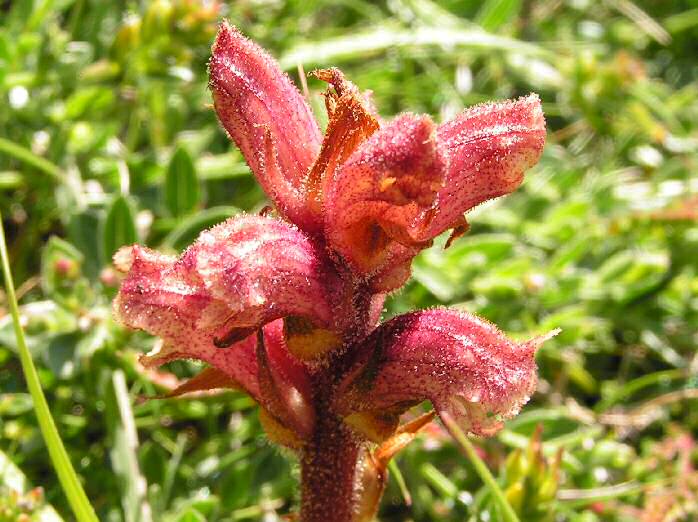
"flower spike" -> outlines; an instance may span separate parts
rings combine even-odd
[[[209,63],[210,87],[219,120],[237,146],[276,208],[257,215],[236,216],[205,232],[179,257],[165,256],[139,246],[123,248],[114,258],[115,267],[126,273],[114,303],[115,318],[125,325],[161,337],[156,350],[141,359],[147,367],[178,359],[198,359],[208,364],[204,371],[171,392],[170,396],[222,387],[241,388],[260,404],[260,421],[270,440],[298,453],[301,470],[301,521],[308,522],[374,520],[386,482],[388,462],[431,420],[430,414],[400,427],[400,415],[425,400],[430,400],[441,419],[455,431],[452,421],[476,435],[493,435],[529,398],[536,388],[535,349],[556,331],[523,343],[510,340],[492,324],[466,313],[442,308],[405,314],[380,325],[386,294],[403,286],[409,277],[413,258],[439,234],[452,230],[447,246],[469,228],[464,214],[484,201],[510,193],[520,185],[525,171],[539,160],[547,131],[537,95],[470,108],[448,123],[437,125],[426,115],[403,114],[388,122],[381,120],[371,101],[336,68],[319,69],[312,74],[329,85],[324,95],[329,124],[323,137],[303,96],[268,53],[224,21],[219,30]]]

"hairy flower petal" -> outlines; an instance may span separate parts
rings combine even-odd
[[[292,219],[298,218],[303,211],[300,189],[302,180],[313,163],[320,148],[321,134],[309,107],[300,93],[270,55],[255,43],[246,38],[235,28],[224,22],[221,26],[212,50],[212,56],[209,63],[210,85],[217,114],[224,127],[238,146],[256,177],[283,214]]]
[[[113,304],[117,318],[128,326],[145,330],[164,339],[161,351],[146,360],[152,364],[163,363],[176,358],[197,358],[223,370],[248,390],[252,381],[256,382],[257,367],[254,336],[249,340],[250,334],[265,324],[287,315],[303,316],[323,327],[333,326],[332,306],[327,296],[332,292],[333,273],[323,263],[321,255],[301,232],[280,221],[267,217],[243,216],[230,219],[202,234],[197,241],[178,258],[162,255],[138,246],[128,247],[117,254],[118,266],[129,271]],[[220,346],[233,344],[230,349],[222,350]]]
[[[544,146],[546,131],[545,122],[539,97],[532,94],[518,99],[495,103],[488,103],[469,108],[454,119],[440,126],[437,131],[438,141],[443,147],[448,166],[446,181],[438,196],[437,208],[427,230],[423,234],[424,238],[430,238],[446,230],[463,224],[462,214],[483,202],[512,192],[521,184],[525,171],[538,162]]]
[[[359,350],[356,364],[339,387],[334,400],[338,411],[347,416],[357,412],[388,410],[392,411],[399,406],[407,407],[427,399],[431,400],[437,412],[450,414],[466,430],[479,435],[489,435],[501,427],[501,421],[516,414],[534,391],[537,382],[534,355],[536,349],[548,336],[521,343],[510,340],[492,324],[469,314],[447,309],[435,309],[402,315],[382,325],[370,336]]]
[[[201,234],[198,240],[181,256],[181,263],[191,269],[214,300],[227,306],[229,315],[224,325],[219,330],[219,338],[223,338],[226,332],[238,329],[256,329],[261,325],[275,319],[290,315],[305,317],[319,326],[330,327],[334,324],[333,307],[329,297],[336,297],[338,283],[322,252],[303,233],[281,221],[269,217],[247,216],[233,218]],[[204,314],[201,319],[202,326],[221,325],[219,316],[215,313],[209,318]]]
[[[471,108],[452,121],[433,129],[429,118],[406,115],[398,118],[375,134],[350,157],[330,185],[326,202],[326,230],[330,246],[339,253],[358,275],[371,279],[371,288],[375,291],[390,291],[401,286],[408,279],[412,258],[437,235],[450,228],[454,229],[450,241],[467,231],[468,226],[462,214],[484,201],[507,194],[519,187],[525,170],[538,161],[545,141],[545,124],[538,96],[533,95],[514,101],[486,104]]]
[[[141,358],[144,366],[157,366],[175,359],[200,359],[222,371],[254,397],[259,397],[254,335],[241,340],[228,350],[220,350],[213,345],[213,332],[199,327],[200,316],[207,310],[217,307],[203,287],[187,275],[176,259],[138,246],[132,246],[120,251],[117,255],[121,268],[128,268],[128,273],[113,304],[114,313],[117,320],[127,326],[143,330],[163,338],[154,351]],[[221,317],[225,317],[225,312],[220,310]]]
[[[393,243],[419,247],[425,246],[415,234],[421,225],[421,218],[432,206],[443,181],[444,166],[437,148],[435,128],[429,116],[401,115],[374,134],[360,146],[342,167],[329,187],[325,205],[327,238],[332,249],[339,253],[357,275],[368,278],[390,264]]]

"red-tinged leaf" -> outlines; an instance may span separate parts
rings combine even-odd
[[[433,420],[435,413],[432,411],[401,427],[393,436],[386,440],[374,451],[365,453],[361,470],[357,478],[357,484],[356,488],[361,494],[356,510],[357,514],[355,518],[356,522],[368,522],[374,520],[378,509],[380,500],[386,487],[388,476],[388,464],[393,457],[412,442],[420,431]]]
[[[185,394],[196,392],[208,391],[218,389],[241,389],[241,386],[226,373],[219,369],[214,367],[207,367],[199,373],[178,386],[163,396],[165,398],[178,397]]]

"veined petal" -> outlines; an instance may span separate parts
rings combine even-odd
[[[214,300],[227,305],[229,314],[224,326],[216,314],[209,318],[204,314],[201,319],[202,325],[219,324],[219,340],[224,341],[228,332],[255,330],[260,326],[275,319],[291,315],[305,317],[320,327],[331,328],[334,324],[332,297],[338,297],[340,284],[335,273],[324,261],[324,254],[300,231],[277,219],[259,216],[244,216],[230,219],[201,234],[198,240],[181,257],[181,264],[190,267]]]
[[[537,380],[534,354],[537,347],[557,332],[519,344],[509,339],[493,325],[472,315],[448,309],[435,309],[402,315],[384,324],[373,333],[359,350],[356,364],[339,387],[334,400],[340,414],[347,416],[357,412],[391,410],[401,406],[405,408],[427,399],[431,400],[437,412],[449,414],[466,430],[479,435],[490,435],[501,427],[503,419],[514,416],[535,390]]]
[[[390,264],[394,243],[420,248],[426,246],[417,235],[424,215],[432,206],[444,179],[444,165],[437,147],[435,128],[429,117],[406,114],[398,118],[374,134],[360,146],[341,168],[328,188],[325,207],[326,215],[326,234],[330,247],[342,256],[356,274],[367,278],[376,274]]]
[[[306,439],[311,435],[315,418],[314,410],[312,404],[310,379],[306,369],[298,360],[292,357],[285,345],[282,320],[276,320],[258,331],[257,357],[260,391],[260,404],[282,425],[290,429],[299,437]]]
[[[228,350],[219,350],[213,343],[213,331],[199,328],[198,324],[202,314],[218,308],[221,319],[226,317],[225,307],[215,303],[205,290],[179,266],[176,259],[135,245],[119,251],[116,256],[117,266],[129,271],[112,306],[117,320],[128,327],[140,329],[161,337],[161,341],[152,352],[141,358],[142,363],[148,367],[160,365],[176,359],[199,359],[222,371],[254,397],[259,397],[255,351],[256,342],[254,335],[241,340]]]
[[[210,85],[217,114],[224,127],[240,149],[250,167],[265,190],[277,205],[282,213],[293,220],[302,210],[301,183],[320,149],[321,133],[309,107],[300,93],[270,55],[258,45],[246,38],[235,28],[224,22],[221,26],[212,50],[212,56],[209,63]]]
[[[335,291],[332,270],[323,264],[321,255],[305,235],[283,222],[268,217],[244,216],[230,219],[201,234],[198,240],[178,258],[162,255],[138,246],[128,247],[118,253],[116,262],[120,268],[128,271],[114,304],[116,317],[125,325],[144,330],[163,339],[162,350],[145,361],[154,364],[160,364],[176,358],[194,358],[203,360],[224,371],[248,389],[252,381],[256,387],[257,365],[255,351],[256,342],[252,333],[265,324],[287,315],[306,317],[321,327],[329,328],[334,324],[333,309],[328,294]],[[230,344],[230,349],[219,349]]]
[[[523,180],[524,172],[538,162],[544,146],[546,127],[539,97],[535,93],[519,99],[496,103],[488,103],[469,108],[454,119],[440,126],[437,133],[439,143],[443,148],[448,164],[445,184],[439,193],[437,208],[427,230],[422,234],[426,238],[433,237],[447,229],[463,223],[462,214],[485,201],[508,194],[517,189]]]

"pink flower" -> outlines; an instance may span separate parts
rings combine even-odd
[[[516,414],[535,389],[536,382],[535,351],[551,334],[520,343],[510,340],[492,324],[469,314],[447,309],[434,309],[401,315],[381,325],[355,350],[353,367],[345,376],[335,393],[336,399],[335,407],[340,413],[373,412],[390,411],[401,405],[419,403],[429,398],[439,414],[447,413],[461,425],[474,434],[485,436],[493,434],[501,428],[503,420]]]
[[[330,85],[324,97],[330,121],[323,137],[306,101],[265,51],[224,22],[214,45],[210,66],[210,85],[218,117],[274,204],[279,217],[237,216],[207,231],[177,259],[137,246],[125,248],[114,257],[116,266],[127,273],[114,304],[116,317],[129,327],[142,329],[163,339],[158,351],[143,357],[145,365],[157,365],[179,358],[199,359],[211,366],[184,391],[227,384],[247,391],[263,408],[262,420],[271,438],[299,451],[303,472],[303,521],[322,520],[330,514],[317,495],[349,501],[332,505],[332,520],[348,520],[350,514],[375,509],[357,499],[358,488],[376,487],[370,503],[380,497],[385,461],[431,418],[399,428],[399,416],[412,406],[429,398],[438,413],[450,415],[467,431],[490,436],[529,399],[536,386],[535,350],[548,336],[519,343],[510,340],[493,325],[466,313],[443,309],[409,313],[378,326],[385,295],[407,282],[413,257],[443,231],[452,230],[450,241],[467,230],[464,213],[485,201],[512,192],[522,183],[524,172],[538,161],[545,141],[545,124],[538,96],[478,106],[439,126],[427,115],[405,114],[383,123],[366,97],[335,68],[312,73]],[[357,474],[357,465],[368,457],[367,440],[386,441],[373,468],[374,475]]]

